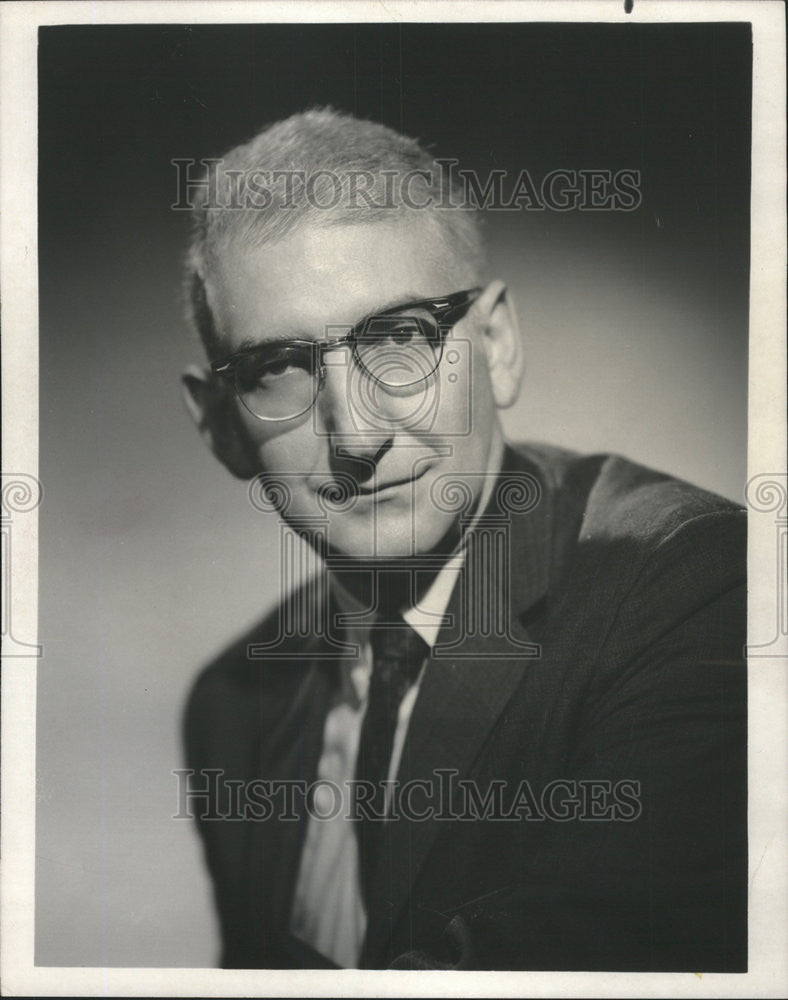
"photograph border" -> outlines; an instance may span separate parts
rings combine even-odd
[[[0,887],[0,970],[3,995],[277,996],[643,996],[758,997],[783,996],[788,988],[788,959],[782,946],[788,926],[788,804],[786,710],[788,703],[788,625],[780,554],[788,536],[788,479],[786,475],[786,289],[785,28],[783,5],[779,1],[635,0],[630,14],[622,1],[485,0],[455,3],[450,0],[317,2],[215,2],[211,0],[135,0],[88,3],[59,1],[6,4],[0,11],[0,209],[0,284],[3,306],[2,370],[3,528],[6,616],[2,673],[2,813]],[[541,972],[419,972],[232,970],[223,969],[36,967],[34,959],[36,751],[36,654],[38,611],[38,345],[37,162],[37,28],[47,24],[111,24],[467,21],[621,22],[625,23],[747,21],[753,25],[752,163],[748,441],[748,515],[749,851],[749,970],[746,974]]]

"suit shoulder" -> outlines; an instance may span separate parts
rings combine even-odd
[[[511,447],[519,456],[535,465],[548,486],[554,490],[561,501],[567,493],[583,506],[585,531],[610,529],[647,535],[666,536],[686,522],[705,516],[740,517],[745,512],[742,505],[669,474],[650,468],[619,455],[608,453],[585,454],[546,444],[529,442]]]
[[[683,532],[726,531],[743,531],[746,523],[746,513],[743,506],[707,490],[675,477],[646,467],[617,455],[606,455],[600,464],[598,474],[588,497],[584,521],[584,531],[589,536],[600,533],[633,536],[659,544]]]
[[[586,454],[541,442],[526,442],[509,446],[518,458],[533,467],[539,477],[554,494],[560,508],[576,507],[583,515],[585,532],[615,529],[624,533],[667,535],[684,523],[705,515],[735,516],[744,513],[744,507],[705,489],[673,476],[611,453]]]
[[[743,596],[746,577],[747,519],[744,507],[699,487],[615,455],[606,456],[590,492],[580,532],[579,548],[591,554],[599,572],[605,570],[618,580],[628,594],[626,605],[645,614],[646,623],[639,626],[644,636],[674,619],[689,615],[735,589]]]
[[[556,578],[576,568],[578,558],[590,561],[597,575],[605,571],[621,579],[630,578],[648,564],[681,564],[686,568],[725,567],[724,577],[743,578],[746,559],[746,511],[743,506],[680,479],[610,453],[585,455],[556,447],[530,444],[514,448],[516,453],[535,468],[551,494],[550,502]]]
[[[182,716],[182,731],[189,759],[194,755],[193,746],[208,733],[217,728],[222,728],[225,715],[230,726],[245,703],[249,702],[254,677],[248,656],[249,644],[259,640],[269,628],[274,613],[270,613],[211,660],[203,665],[192,684],[188,693]]]
[[[265,641],[275,636],[276,624],[278,620],[278,609],[274,608],[221,651],[203,666],[194,683],[192,691],[195,696],[210,697],[222,690],[236,686],[243,686],[248,682],[250,662],[248,652],[250,645]]]
[[[268,655],[261,659],[252,648],[257,644],[274,645],[283,654],[294,648],[302,650],[305,645],[303,639],[297,647],[298,638],[280,640],[283,603],[274,608],[203,666],[192,685],[187,698],[184,714],[185,730],[200,730],[211,720],[216,720],[217,712],[244,712],[255,694],[265,692],[274,699],[279,689],[287,687],[291,681],[292,669],[288,669],[289,662],[285,656]],[[288,598],[303,610],[312,589],[305,585]]]

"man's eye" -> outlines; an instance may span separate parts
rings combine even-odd
[[[390,331],[389,336],[395,343],[400,345],[404,344],[411,343],[414,337],[420,336],[420,330],[418,324],[409,318],[395,323]]]
[[[268,359],[250,359],[236,368],[236,382],[243,391],[251,391],[256,388],[269,388],[295,376],[302,376],[308,371],[309,365],[307,360],[296,357],[284,356]]]
[[[260,369],[259,376],[263,378],[271,376],[272,377],[284,375],[290,369],[295,367],[289,360],[281,359],[282,360],[272,361]]]
[[[416,340],[424,340],[426,335],[425,320],[418,317],[409,315],[403,316],[377,317],[371,321],[364,333],[363,338],[366,342],[392,343],[398,346],[404,346],[412,343]]]

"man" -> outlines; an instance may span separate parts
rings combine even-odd
[[[193,791],[221,921],[226,966],[734,971],[746,968],[745,515],[731,503],[620,458],[504,443],[497,413],[517,399],[524,360],[515,311],[502,281],[487,279],[475,213],[452,203],[451,181],[416,143],[378,125],[322,109],[273,125],[211,167],[187,263],[192,310],[211,363],[184,374],[187,404],[208,445],[234,475],[251,481],[321,558],[324,570],[200,675],[187,708],[185,734]]]

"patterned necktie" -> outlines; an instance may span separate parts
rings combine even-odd
[[[365,792],[357,792],[359,821],[356,825],[359,853],[361,884],[365,899],[380,851],[384,824],[381,819],[365,818],[365,811],[370,816],[383,816],[385,808],[385,786],[379,783],[387,781],[400,704],[405,694],[418,676],[429,648],[422,638],[400,617],[389,625],[373,627],[370,637],[373,657],[373,665],[369,686],[366,711],[362,725],[356,767],[356,782],[365,782]]]

